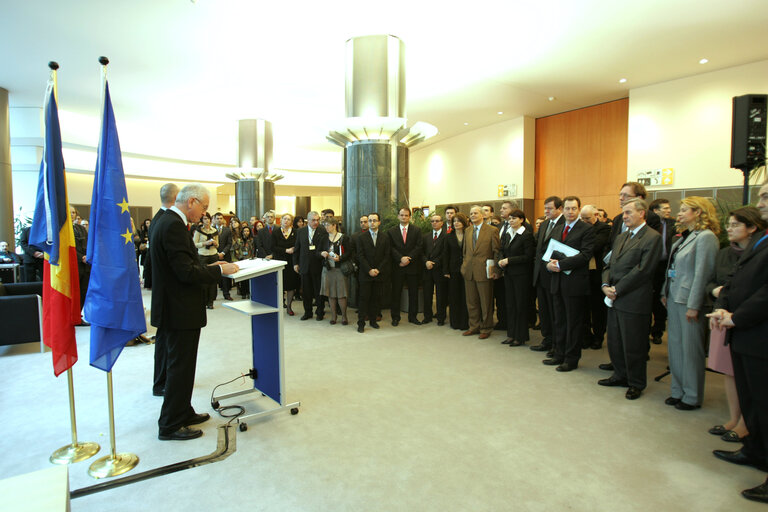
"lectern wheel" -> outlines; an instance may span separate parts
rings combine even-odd
[[[246,423],[243,422],[239,423],[239,429],[242,433],[243,432],[247,431],[248,428],[247,423]]]
[[[298,408],[292,408],[290,412],[291,412],[292,415],[294,415],[298,414],[299,411]]]

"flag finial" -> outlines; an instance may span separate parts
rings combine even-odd
[[[100,56],[98,60],[100,64],[101,64],[105,66],[109,64],[109,60],[108,58],[104,56]]]
[[[58,63],[54,61],[50,61],[48,64],[48,66],[51,70],[55,71],[59,68],[59,64]]]

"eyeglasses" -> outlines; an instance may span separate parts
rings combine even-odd
[[[434,223],[438,223],[443,221],[441,220],[432,220],[429,222]]]

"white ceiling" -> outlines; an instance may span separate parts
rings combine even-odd
[[[41,105],[51,59],[59,62],[59,98],[65,142],[96,146],[101,79],[98,56],[108,56],[110,85],[123,152],[236,165],[237,119],[261,117],[273,121],[276,169],[339,170],[340,150],[324,139],[330,127],[344,115],[344,44],[352,36],[385,33],[396,35],[406,43],[408,122],[425,121],[437,126],[440,133],[426,144],[483,126],[525,115],[538,117],[624,97],[633,88],[768,58],[768,2],[764,0],[586,0],[437,2],[413,0],[380,2],[221,0],[0,0],[0,86],[9,90],[11,107]]]

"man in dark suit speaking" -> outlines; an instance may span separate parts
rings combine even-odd
[[[617,236],[612,247],[611,256],[602,276],[602,292],[613,303],[608,313],[608,351],[615,371],[611,377],[599,380],[598,384],[605,386],[628,386],[626,398],[632,400],[639,398],[646,385],[647,340],[650,328],[653,288],[653,278],[661,251],[661,235],[647,225],[645,218],[648,208],[644,200],[637,198],[626,201],[623,207],[623,221],[628,230]]]
[[[166,340],[166,376],[163,405],[158,423],[160,440],[185,440],[200,437],[203,431],[189,427],[209,420],[209,414],[196,414],[191,404],[200,329],[206,325],[204,285],[218,282],[224,274],[232,274],[238,270],[237,265],[223,261],[211,266],[202,266],[199,262],[196,249],[187,229],[188,222],[198,222],[209,205],[209,194],[206,188],[198,184],[186,185],[179,193],[174,205],[155,220],[150,235],[150,248],[153,284],[152,293],[151,324],[158,328],[157,336]]]

